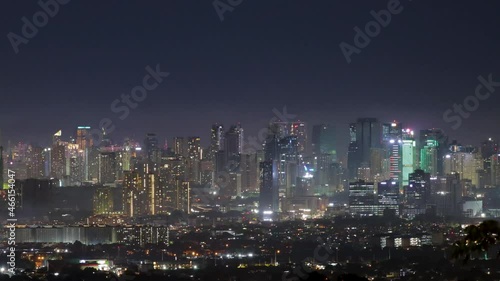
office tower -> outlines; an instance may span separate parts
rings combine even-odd
[[[114,210],[114,202],[113,189],[108,187],[100,187],[95,189],[93,199],[93,214],[96,215],[103,215],[112,213]]]
[[[432,128],[434,129],[429,129],[421,130],[418,145],[422,154],[423,147],[424,149],[426,145],[428,149],[431,144],[434,150],[435,148],[436,158],[436,164],[435,171],[436,175],[443,175],[443,158],[446,154],[448,150],[448,138],[441,129]],[[432,171],[426,170],[425,165],[420,167],[425,171],[431,173],[431,176],[434,176]],[[429,153],[428,150],[424,150],[424,153]],[[432,159],[428,158],[426,159],[431,161],[432,163]]]
[[[409,183],[405,190],[405,201],[408,208],[416,209],[415,215],[425,213],[426,207],[430,202],[431,194],[431,175],[420,169],[418,169],[409,175]]]
[[[151,163],[155,163],[158,164],[160,163],[161,155],[161,151],[156,134],[150,133],[148,133],[144,141],[144,146],[146,159]]]
[[[118,168],[117,153],[115,152],[101,152],[99,158],[99,182],[102,184],[114,184],[117,179],[117,172]]]
[[[330,164],[331,168],[330,179],[329,184],[334,193],[336,193],[344,191],[344,186],[343,182],[345,178],[345,170],[340,163],[332,163],[333,164]]]
[[[381,128],[380,124],[376,118],[359,118],[356,123],[350,125],[350,140],[348,158],[348,164],[351,179],[355,179],[358,173],[358,170],[362,165],[370,167],[371,163],[371,152],[373,148],[381,148]]]
[[[200,163],[200,183],[205,186],[210,186],[213,184],[215,169],[215,165],[214,161],[207,159],[203,159]]]
[[[371,148],[370,168],[370,178],[375,182],[379,182],[384,179],[390,178],[389,167],[389,159],[386,158],[386,150],[382,148]]]
[[[146,203],[148,207],[147,214],[150,215],[155,215],[160,213],[163,209],[163,189],[159,188],[158,182],[155,173],[149,171],[145,178],[145,184],[147,191],[147,199]]]
[[[182,211],[185,213],[190,214],[191,212],[191,187],[189,182],[188,182],[183,181],[179,186],[178,184],[178,193],[177,191],[178,201],[177,199],[178,204],[177,209]]]
[[[61,140],[62,134],[62,130],[60,130],[56,132],[53,136],[53,140],[52,145],[54,146],[59,145],[59,144]]]
[[[499,155],[498,153],[491,156],[490,157],[490,172],[489,174],[491,175],[490,184],[495,187],[499,187],[500,185],[500,153]]]
[[[87,149],[93,146],[93,141],[92,136],[90,132],[91,131],[91,127],[87,126],[79,126],[78,128],[77,126],[76,137],[76,144],[78,145],[80,149],[85,151]]]
[[[51,164],[50,171],[51,169],[50,175],[53,179],[54,178],[62,180],[65,178],[66,174],[66,148],[64,145],[57,143],[58,144],[54,144],[51,150]]]
[[[333,161],[336,161],[336,150],[335,133],[333,125],[324,124],[321,124],[313,126],[312,137],[312,144],[313,154],[317,155],[320,154],[328,154],[332,155]]]
[[[136,206],[139,204],[138,195],[139,192],[142,188],[142,180],[138,172],[134,171],[126,171],[123,184],[123,202],[124,214],[129,217],[133,217],[140,213],[139,212],[140,206]]]
[[[186,160],[186,179],[191,182],[199,184],[201,175],[200,172],[200,162],[202,158],[202,153],[200,141],[200,137],[189,137],[187,142],[188,146],[188,156]]]
[[[349,179],[356,179],[357,177],[358,169],[361,165],[361,153],[360,155],[357,139],[357,135],[356,131],[357,127],[356,123],[351,123],[349,126],[349,134],[350,138],[348,150],[348,169]]]
[[[296,122],[275,122],[271,123],[269,127],[269,131],[268,135],[274,135],[277,139],[281,139],[288,136],[296,136],[297,138],[298,151],[300,155],[305,155],[307,148],[307,130],[306,123],[298,121]]]
[[[399,215],[400,195],[400,190],[399,183],[391,180],[382,181],[377,184],[377,202],[379,206],[377,209],[377,215],[382,215],[385,209],[394,210],[395,215]]]
[[[175,137],[174,140],[174,153],[176,154],[184,157],[187,158],[188,154],[188,145],[186,139],[182,137]]]
[[[279,210],[279,191],[278,174],[278,170],[279,164],[277,160],[268,160],[260,163],[260,176],[261,180],[260,191],[259,208],[259,212],[261,220],[266,221],[272,221],[276,214]]]
[[[277,143],[277,156],[279,161],[279,165],[278,169],[279,173],[279,179],[280,191],[286,192],[287,189],[289,189],[296,184],[296,178],[298,174],[298,167],[300,163],[301,159],[298,137],[294,135],[290,136],[287,136],[281,139]],[[270,144],[274,148],[276,148],[274,140]],[[290,175],[294,175],[291,178]]]
[[[100,153],[99,148],[98,148],[94,146],[89,149],[88,156],[87,169],[86,167],[87,175],[87,180],[94,182],[98,182],[99,180],[99,173],[100,167],[99,169],[100,157]]]
[[[29,146],[28,151],[27,162],[27,178],[39,179],[44,178],[45,174],[45,167],[44,150],[42,147],[31,145],[33,146]]]
[[[400,188],[403,182],[402,169],[402,139],[403,137],[402,124],[395,121],[391,123],[386,123],[382,125],[382,137],[384,145],[387,151],[387,158],[389,161],[389,178],[394,181],[398,181]]]
[[[208,153],[207,158],[212,161],[215,159],[215,156],[218,151],[224,150],[224,129],[223,125],[219,124],[213,124],[211,130],[210,147]]]
[[[371,169],[366,162],[363,162],[359,168],[358,169],[356,178],[362,181],[366,181],[366,182],[370,181],[373,177],[371,173]]]
[[[330,196],[334,195],[334,187],[330,183],[332,172],[332,168],[333,160],[332,162],[333,155],[329,154],[320,154],[315,157],[316,163],[316,167],[314,168],[315,174],[314,180],[315,186],[319,188],[318,193],[323,195]]]
[[[426,142],[420,150],[420,168],[426,172],[431,174],[432,177],[436,177],[438,174],[438,153],[439,143],[435,140],[426,140]]]
[[[479,180],[479,175],[478,171],[482,170],[483,162],[480,155],[474,147],[466,147],[458,145],[452,145],[451,148],[453,150],[444,156],[444,174],[450,174],[454,173],[458,174],[459,178],[463,180],[466,179],[471,181],[473,185],[478,186]]]
[[[350,183],[349,188],[349,212],[352,214],[357,214],[363,216],[371,216],[376,215],[378,202],[377,201],[377,194],[374,187],[374,183],[370,182],[360,181]]]
[[[409,174],[414,172],[417,167],[417,157],[416,142],[414,139],[414,132],[410,129],[403,130],[402,151],[402,180],[403,188],[409,184]]]
[[[239,162],[239,157],[242,152],[243,148],[243,128],[239,125],[232,125],[226,133],[224,138],[225,144],[224,149],[226,156],[227,161],[235,161]]]
[[[216,174],[219,174],[227,171],[228,169],[227,164],[225,151],[221,150],[223,151],[218,151],[215,156],[215,166]]]
[[[481,156],[483,160],[483,179],[484,177],[483,184],[480,186],[488,185],[486,186],[494,185],[491,180],[492,180],[493,175],[491,174],[492,168],[491,164],[492,165],[491,161],[493,155],[497,155],[499,151],[498,148],[498,142],[494,140],[490,137],[489,139],[483,142],[482,143],[480,148]]]
[[[257,154],[242,154],[240,164],[241,182],[242,180],[241,186],[242,192],[254,192],[258,191],[258,177],[259,163],[257,159]]]
[[[460,180],[460,175],[456,173],[454,174],[450,174],[446,176],[446,188],[445,199],[446,199],[444,207],[444,214],[456,216],[461,215],[461,208],[460,204],[462,201],[463,190],[463,186]]]

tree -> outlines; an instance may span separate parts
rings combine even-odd
[[[471,254],[485,252],[498,242],[500,238],[500,226],[498,222],[493,220],[487,220],[478,225],[471,225],[466,227],[464,231],[466,235],[462,240],[456,242],[453,247],[453,257],[459,259],[463,258],[465,263],[470,260]]]

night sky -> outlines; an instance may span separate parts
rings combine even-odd
[[[120,143],[124,136],[132,136],[142,141],[146,132],[156,132],[161,138],[178,136],[199,135],[207,143],[211,123],[218,122],[228,125],[240,121],[247,135],[255,135],[273,116],[272,109],[287,106],[289,112],[310,124],[322,122],[336,125],[339,136],[339,151],[347,149],[348,123],[359,117],[377,117],[383,121],[397,120],[413,128],[441,127],[450,135],[463,143],[475,144],[489,136],[500,137],[499,116],[500,88],[485,101],[481,101],[478,109],[456,131],[442,119],[443,112],[473,94],[478,83],[477,76],[493,74],[493,81],[500,81],[500,1],[457,1],[401,0],[403,12],[392,16],[391,22],[348,64],[339,47],[340,42],[353,43],[356,25],[362,28],[373,18],[369,11],[386,9],[388,1],[345,1],[245,0],[231,12],[226,12],[222,22],[210,0],[120,1],[69,1],[28,43],[19,45],[19,53],[15,54],[7,36],[10,31],[21,35],[22,17],[32,18],[41,8],[35,1],[3,0],[0,12],[0,64],[0,126],[4,141],[35,141],[45,145],[50,143],[51,135],[61,128],[67,138],[79,124],[95,127],[102,118],[111,118],[117,128],[111,137]],[[112,102],[142,82],[146,65],[157,65],[170,74],[123,122],[109,109]]]

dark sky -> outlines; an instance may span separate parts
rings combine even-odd
[[[32,18],[41,8],[35,1],[10,0],[3,2],[0,11],[0,70],[0,127],[4,140],[49,143],[52,134],[61,128],[67,138],[79,124],[96,127],[101,118],[110,117],[116,126],[113,138],[120,141],[127,134],[142,140],[145,132],[156,132],[159,136],[170,138],[177,135],[198,135],[207,140],[212,122],[230,123],[241,122],[248,135],[254,135],[273,116],[272,109],[287,106],[289,112],[310,123],[326,122],[336,125],[339,136],[339,149],[346,149],[347,123],[359,117],[378,117],[382,120],[399,120],[414,128],[439,127],[464,143],[477,144],[479,140],[491,136],[500,136],[498,104],[500,89],[487,100],[456,130],[442,120],[443,112],[474,93],[478,76],[492,74],[494,80],[500,81],[500,1],[457,1],[401,0],[403,12],[392,16],[391,22],[348,64],[338,46],[342,41],[353,44],[354,26],[364,27],[372,18],[369,11],[386,9],[388,1],[353,1],[245,0],[231,12],[226,12],[221,23],[211,1],[199,0],[117,1],[73,1],[61,7],[59,11],[28,43],[19,45],[19,53],[15,54],[7,36],[10,31],[21,35],[22,17]],[[147,65],[157,65],[172,74],[122,121],[110,109],[111,102],[141,83]]]

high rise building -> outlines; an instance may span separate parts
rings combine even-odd
[[[357,214],[363,216],[372,216],[376,215],[377,211],[378,202],[377,201],[377,194],[373,182],[358,181],[349,184],[349,212],[352,214]]]
[[[307,130],[306,123],[298,121],[296,122],[274,122],[270,124],[269,129],[268,135],[274,135],[277,139],[281,139],[288,136],[296,136],[297,139],[298,151],[300,155],[305,155],[307,148]]]
[[[208,153],[207,158],[212,161],[215,159],[215,156],[218,151],[224,150],[224,126],[220,124],[213,124],[211,130],[210,147]]]
[[[186,160],[186,176],[188,181],[199,184],[201,178],[200,167],[200,163],[202,158],[202,154],[201,143],[200,137],[189,137],[187,142],[188,146],[188,156]]]
[[[278,170],[279,164],[277,160],[269,160],[260,163],[260,176],[261,180],[260,191],[259,208],[259,212],[261,220],[266,221],[272,221],[276,214],[279,210],[279,193]]]
[[[426,129],[420,131],[420,136],[419,141],[417,144],[419,147],[419,149],[422,153],[422,149],[426,146],[432,145],[433,149],[437,155],[436,160],[437,158],[435,170],[436,170],[436,175],[443,176],[444,172],[443,162],[444,157],[448,150],[448,138],[441,129],[431,128],[433,129]],[[424,166],[420,167],[426,172],[430,172]],[[428,153],[430,151],[424,150],[425,153]],[[433,174],[431,171],[431,175]]]
[[[158,164],[160,163],[161,155],[161,150],[159,146],[158,138],[157,138],[156,134],[152,133],[148,133],[144,141],[144,146],[146,157],[146,158],[150,163],[154,163]]]
[[[409,176],[417,167],[417,157],[416,142],[414,139],[414,132],[410,129],[403,130],[402,151],[402,180],[403,188],[409,184]]]
[[[118,165],[117,152],[101,152],[99,158],[99,182],[102,184],[114,184],[117,179],[117,175]]]
[[[62,130],[60,130],[56,132],[53,136],[53,141],[52,143],[54,146],[59,144],[61,140],[62,134]]]
[[[177,200],[178,204],[177,209],[182,211],[185,213],[190,214],[191,212],[191,203],[192,205],[191,198],[191,186],[189,182],[183,182],[179,185],[178,186],[178,190],[177,194],[178,198]]]
[[[395,211],[395,215],[399,215],[400,195],[400,190],[399,183],[391,180],[382,181],[377,184],[377,198],[379,207],[376,214],[381,215],[380,210],[390,209]]]
[[[439,144],[437,140],[428,139],[425,143],[420,150],[420,168],[424,171],[431,174],[432,177],[436,177],[438,174],[438,154]]]
[[[85,151],[87,149],[93,146],[93,141],[91,133],[91,127],[87,126],[79,126],[78,128],[77,126],[76,137],[76,143],[80,149]]]
[[[114,210],[114,203],[113,192],[112,188],[108,187],[102,187],[95,189],[93,199],[93,214],[96,215],[104,215],[112,213]]]
[[[500,153],[499,155],[498,153],[491,156],[490,157],[490,173],[491,177],[490,181],[492,186],[497,187],[499,187],[500,185]]]
[[[45,174],[45,167],[44,150],[42,147],[31,145],[28,150],[27,162],[27,178],[39,179],[44,178]]]
[[[175,137],[174,140],[174,153],[178,155],[180,155],[186,158],[187,158],[188,154],[188,145],[186,139],[183,137]]]
[[[460,179],[466,179],[471,181],[473,185],[477,187],[479,182],[479,171],[483,169],[483,162],[480,153],[473,147],[466,147],[458,145],[452,145],[451,148],[452,149],[449,153],[444,156],[444,173],[447,174],[457,173]]]
[[[351,138],[349,146],[348,163],[350,175],[350,179],[355,179],[358,173],[358,169],[363,166],[361,165],[370,167],[371,163],[371,152],[373,148],[380,148],[382,141],[381,126],[376,118],[359,118],[356,123],[350,125],[350,136]]]
[[[395,121],[391,123],[386,123],[382,125],[382,136],[383,142],[386,148],[387,154],[387,158],[389,161],[389,178],[394,181],[398,182],[399,186],[401,187],[403,183],[402,166],[402,143],[403,135],[402,124]]]
[[[66,148],[64,145],[60,144],[54,144],[51,150],[51,166],[50,170],[51,170],[50,174],[52,178],[54,178],[62,180],[65,178],[66,174]]]
[[[405,190],[405,199],[406,205],[411,208],[419,210],[414,214],[421,214],[425,213],[426,207],[430,203],[431,193],[431,175],[420,169],[418,169],[409,175],[409,183]]]
[[[243,128],[239,125],[234,125],[229,128],[224,137],[225,145],[224,152],[225,150],[227,161],[234,161],[239,162],[239,158],[242,152],[243,148]]]
[[[313,154],[317,155],[322,154],[328,154],[332,155],[333,161],[336,161],[336,150],[335,133],[333,125],[324,124],[321,124],[313,126],[312,137],[312,144]]]
[[[123,184],[123,205],[124,211],[123,209],[125,215],[131,217],[135,216],[139,214],[140,206],[136,206],[140,203],[138,196],[142,188],[142,180],[138,172],[134,171],[126,171]]]

